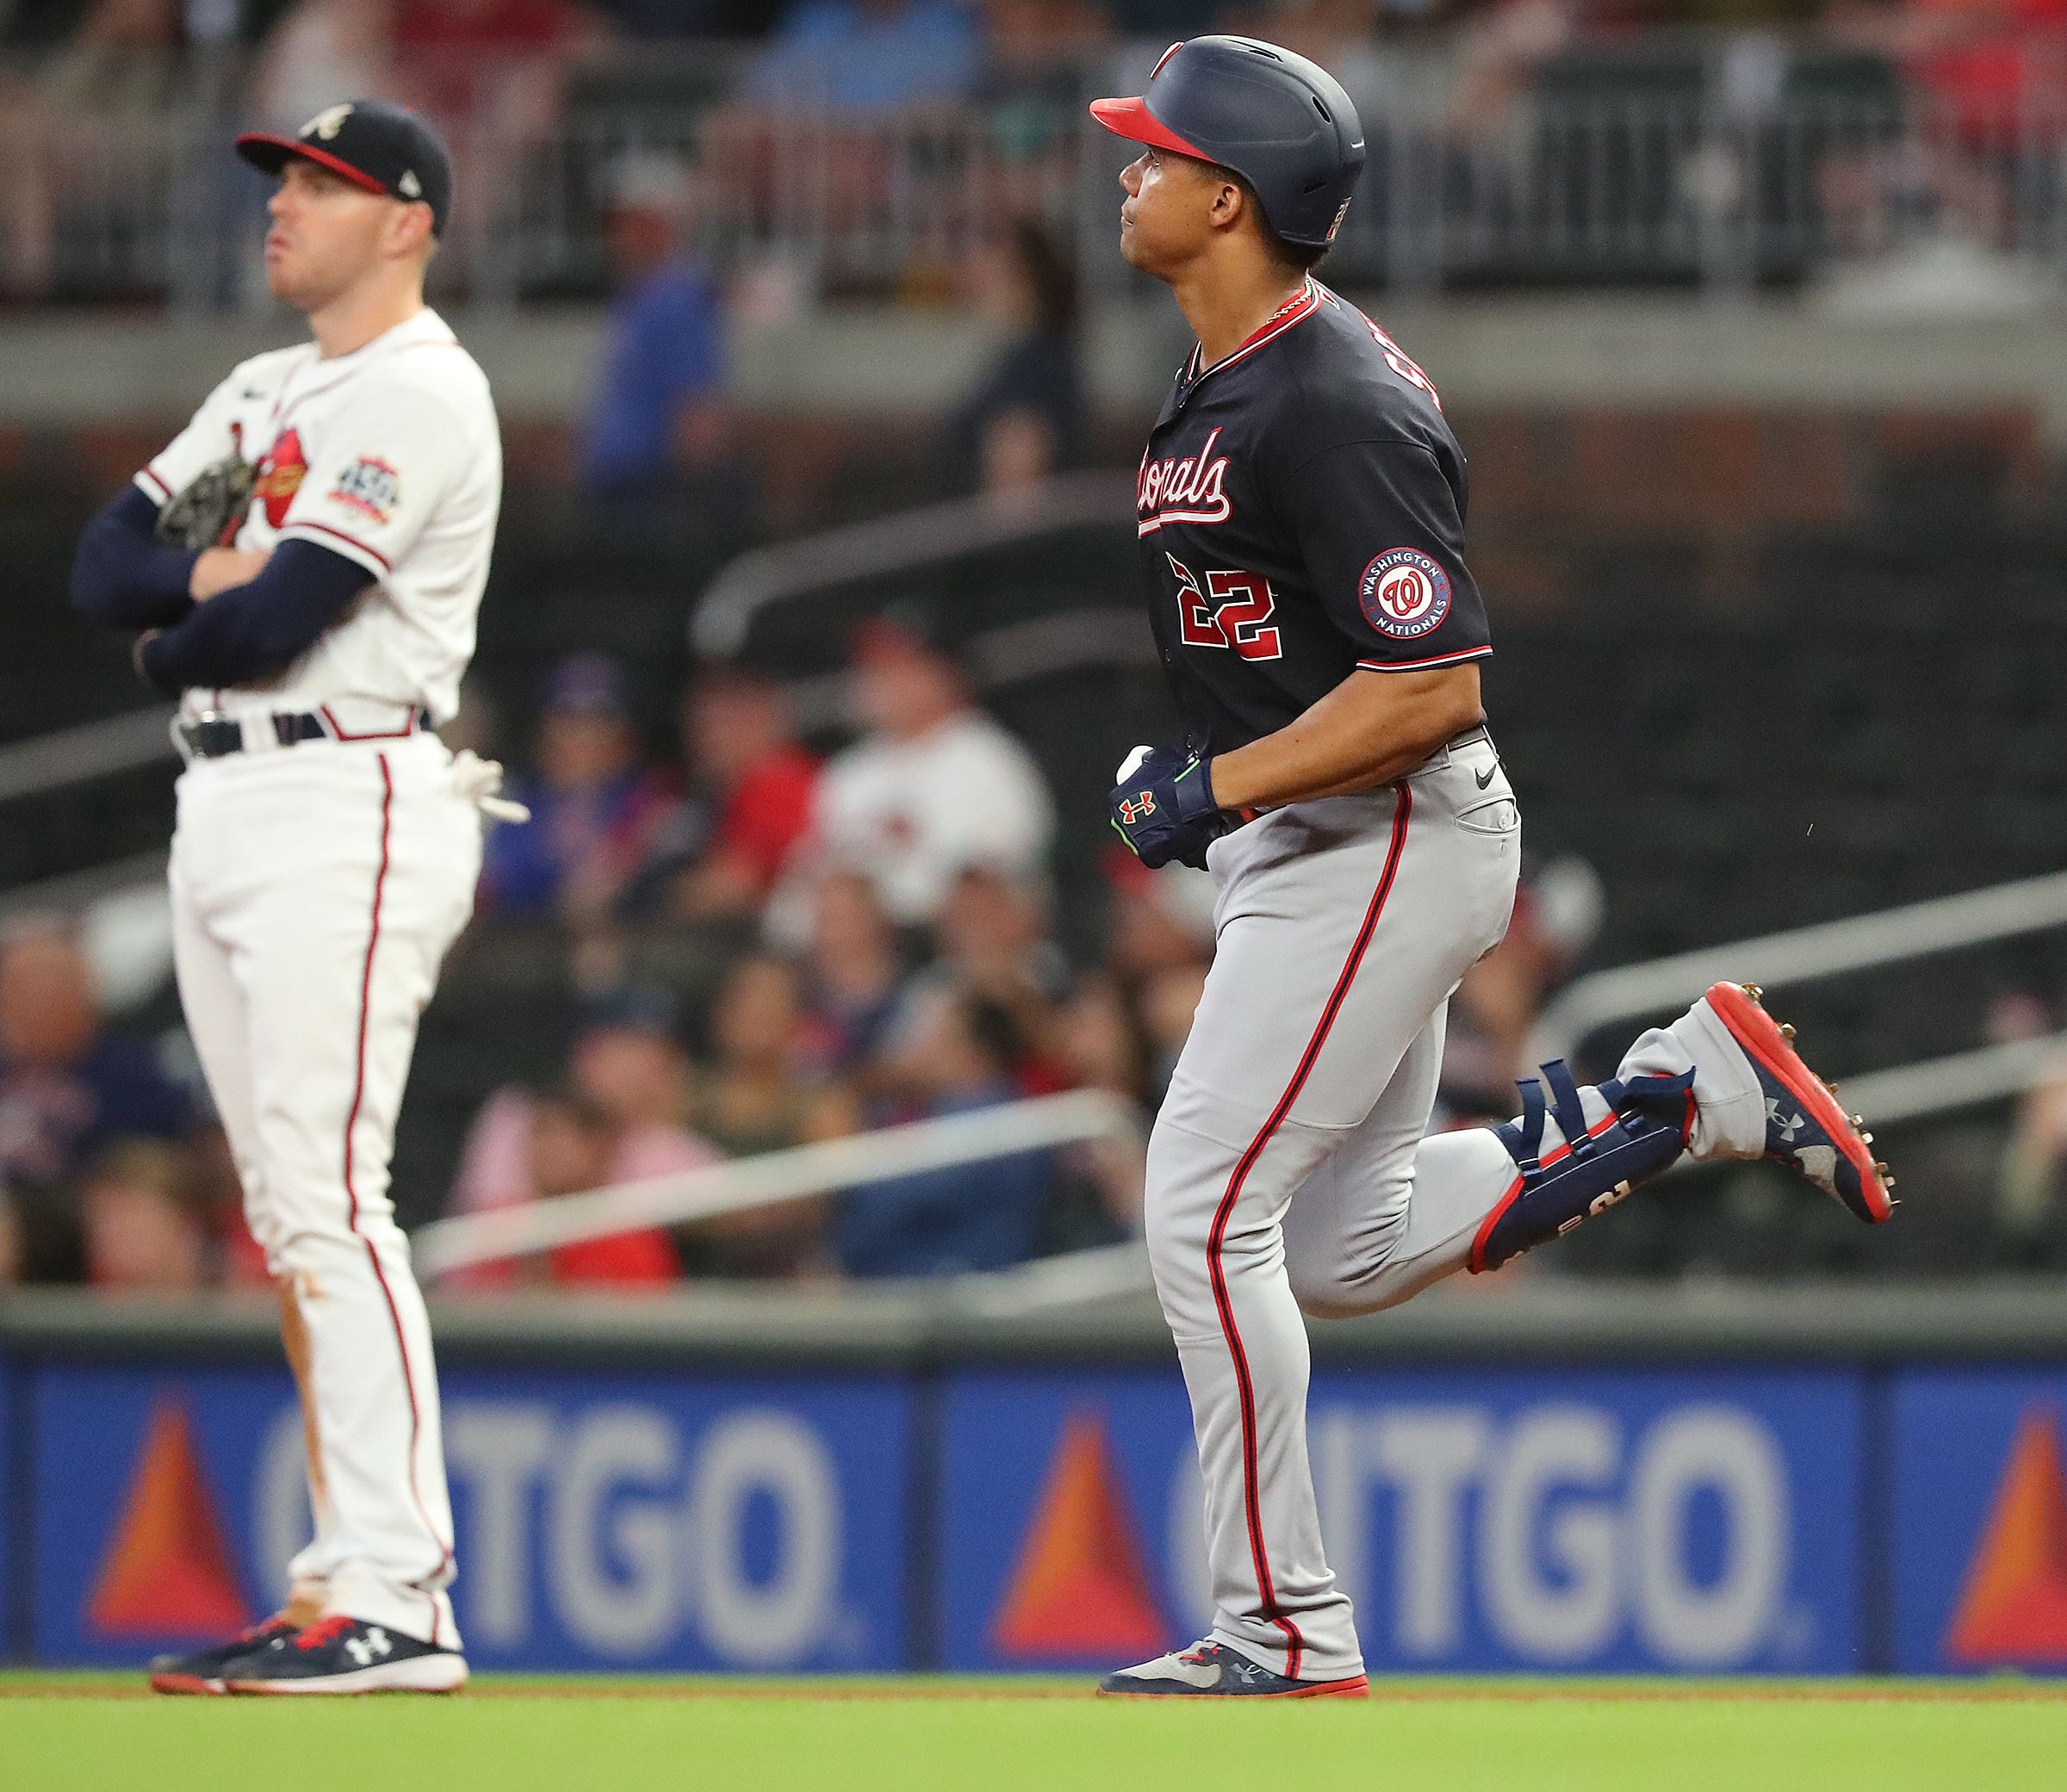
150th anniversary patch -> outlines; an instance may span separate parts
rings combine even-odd
[[[1360,601],[1364,617],[1377,631],[1397,640],[1413,640],[1426,636],[1440,626],[1449,611],[1452,592],[1449,576],[1437,560],[1416,549],[1400,546],[1383,552],[1369,563],[1361,580]]]
[[[353,510],[376,522],[386,524],[399,499],[399,475],[393,467],[376,457],[362,456],[345,469],[328,495],[331,499]]]

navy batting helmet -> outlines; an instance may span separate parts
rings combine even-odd
[[[1096,101],[1089,109],[1102,125],[1119,135],[1231,169],[1253,188],[1272,230],[1287,242],[1309,247],[1325,246],[1338,231],[1366,158],[1362,131],[1353,104],[1341,85],[1317,64],[1294,53],[1251,38],[1216,34],[1174,45],[1156,65],[1144,96]]]

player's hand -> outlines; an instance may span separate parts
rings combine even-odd
[[[1226,829],[1226,818],[1214,798],[1208,762],[1201,757],[1165,748],[1138,747],[1118,770],[1118,780],[1108,798],[1112,826],[1145,865],[1155,869],[1174,861],[1203,869],[1207,847]]]
[[[204,602],[221,592],[245,583],[256,577],[270,560],[270,552],[257,552],[224,548],[213,548],[205,550],[197,557],[189,576],[189,596],[196,602]]]

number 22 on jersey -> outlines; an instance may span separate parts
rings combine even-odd
[[[1276,599],[1269,581],[1256,574],[1238,570],[1208,570],[1203,588],[1192,571],[1174,555],[1165,554],[1178,584],[1177,601],[1181,640],[1189,646],[1232,649],[1248,660],[1270,660],[1282,656],[1279,630],[1270,624]]]

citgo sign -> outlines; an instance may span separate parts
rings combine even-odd
[[[1324,1529],[1374,1671],[1956,1672],[2067,1669],[2067,1373],[1982,1367],[1939,1369],[1321,1370],[1313,1389],[1308,1435]],[[460,1362],[445,1373],[446,1434],[462,1575],[454,1593],[472,1659],[483,1669],[802,1671],[1106,1668],[1192,1640],[1210,1625],[1199,1481],[1182,1385],[1173,1370],[728,1374],[479,1368]],[[285,1560],[307,1534],[298,1417],[284,1369],[0,1360],[0,1436],[26,1451],[0,1473],[2,1609],[30,1621],[10,1642],[40,1662],[133,1666],[155,1650],[213,1640],[272,1609]]]
[[[900,1383],[878,1378],[667,1380],[610,1375],[461,1372],[446,1376],[444,1412],[462,1577],[453,1593],[471,1659],[482,1667],[894,1669],[907,1658],[906,1535],[910,1396]],[[308,1534],[299,1418],[285,1373],[252,1370],[139,1371],[84,1367],[43,1368],[33,1377],[34,1653],[44,1661],[133,1663],[152,1648],[220,1637],[276,1602],[285,1561]]]
[[[1851,1376],[1747,1374],[1323,1374],[1313,1392],[1309,1437],[1330,1558],[1356,1603],[1365,1655],[1373,1669],[1839,1671],[1856,1667],[1859,1396]],[[962,1377],[950,1390],[946,1436],[945,1647],[951,1667],[1108,1665],[1201,1635],[1210,1622],[1198,1479],[1182,1386],[1170,1376]]]
[[[2067,1373],[1947,1370],[1913,1372],[1896,1379],[1893,1410],[1895,1448],[1893,1557],[1895,1666],[1913,1672],[2067,1670]]]

